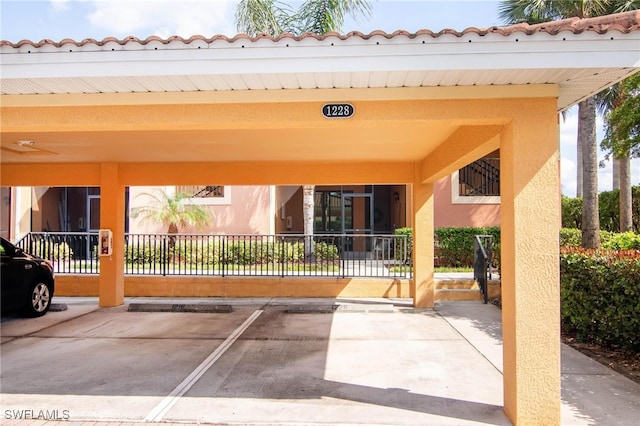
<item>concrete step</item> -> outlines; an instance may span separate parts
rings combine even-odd
[[[436,289],[479,289],[478,285],[476,281],[471,279],[455,279],[453,280],[436,280],[435,285],[436,283]]]
[[[470,301],[483,300],[482,294],[476,281],[469,279],[446,279],[444,280],[436,280],[434,296],[436,301]],[[501,293],[501,285],[499,280],[490,280],[488,283],[489,298],[499,298]]]
[[[434,296],[436,301],[482,301],[483,299],[482,295],[479,289],[457,289],[435,289]]]

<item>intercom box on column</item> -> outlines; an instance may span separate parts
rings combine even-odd
[[[99,232],[99,256],[111,256],[113,249],[113,238],[112,231],[108,229],[100,229]]]

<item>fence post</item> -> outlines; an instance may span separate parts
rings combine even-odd
[[[280,275],[284,279],[285,261],[286,257],[285,252],[285,239],[283,235],[281,235],[280,238],[280,247],[281,245],[280,252],[280,263],[279,261]]]
[[[168,259],[167,245],[166,242],[167,237],[165,234],[162,239],[161,262],[162,267],[161,272],[163,276],[166,276],[166,271]]]

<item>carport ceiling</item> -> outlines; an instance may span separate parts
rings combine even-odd
[[[133,96],[158,95],[170,99],[207,94],[212,103],[228,98],[228,94],[245,94],[242,102],[251,102],[252,96],[272,102],[291,100],[293,93],[316,91],[332,102],[331,93],[340,93],[340,99],[349,99],[345,92],[372,89],[379,91],[398,89],[418,92],[424,88],[517,87],[545,85],[556,89],[559,112],[636,72],[640,66],[640,11],[600,18],[567,20],[533,26],[521,25],[481,30],[471,28],[461,32],[447,30],[436,33],[427,30],[412,34],[404,32],[315,36],[311,35],[249,38],[245,36],[170,38],[84,40],[0,42],[1,64],[0,92],[3,108],[56,107],[109,104],[128,104]],[[213,161],[230,161],[250,157],[263,160],[277,159],[285,149],[291,159],[335,160],[337,153],[345,160],[368,160],[368,156],[393,160],[414,160],[422,158],[456,129],[453,124],[413,123],[411,129],[403,124],[345,130],[345,139],[336,139],[333,132],[312,127],[278,133],[279,145],[260,146],[260,137],[253,137],[250,150],[242,141],[251,138],[251,134],[240,130],[182,129],[178,132],[151,130],[134,133],[123,128],[109,131],[42,133],[35,123],[32,128],[27,124],[5,128],[3,119],[2,142],[2,162],[132,161],[144,158],[149,161],[201,161],[203,149]],[[347,140],[363,147],[351,155],[342,148]],[[17,142],[35,140],[39,151]],[[134,140],[138,143],[135,147],[125,142]],[[300,138],[308,143],[298,147]]]
[[[129,131],[80,133],[76,132],[34,133],[30,132],[14,133],[4,133],[2,139],[2,162],[8,163],[93,162],[138,162],[142,159],[147,162],[252,161],[280,161],[284,158],[290,161],[308,161],[310,157],[316,161],[416,161],[425,157],[438,143],[454,132],[455,126],[413,126],[409,127],[359,128],[343,128],[337,133],[331,129],[280,129],[234,130]],[[35,141],[33,146],[5,143],[12,140]],[[354,141],[357,149],[348,148]]]

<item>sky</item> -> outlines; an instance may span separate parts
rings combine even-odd
[[[221,34],[232,36],[237,33],[234,22],[234,11],[238,1],[210,0],[206,1],[174,0],[0,0],[0,39],[15,42],[25,39],[36,41],[47,39],[58,41],[68,38],[78,41],[88,38],[99,40],[109,37],[123,38],[133,36],[143,39],[153,35],[163,37],[177,35],[187,38],[193,35],[211,36]],[[378,29],[390,33],[399,29],[414,32],[421,29],[436,31],[444,29],[453,29],[461,31],[469,27],[488,27],[503,24],[498,15],[499,1],[479,0],[446,1],[442,0],[369,0],[372,7],[372,17],[355,20],[348,17],[341,32],[359,31],[367,34]],[[577,107],[570,109],[560,124],[561,180],[563,195],[574,197],[576,192],[576,155]],[[612,190],[612,170],[610,160],[599,171],[599,190],[604,191]],[[632,164],[632,185],[640,185],[640,159],[633,159]],[[602,120],[598,118],[598,142],[603,138]],[[284,0],[293,7],[300,2]],[[601,152],[599,158],[603,158],[605,153]]]

